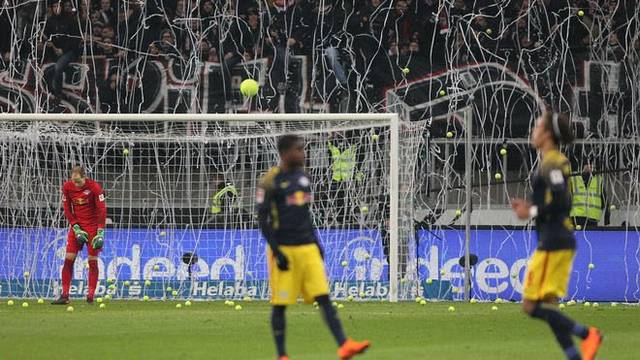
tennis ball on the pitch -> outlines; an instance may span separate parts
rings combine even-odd
[[[495,299],[495,303],[498,304],[502,303],[502,299],[498,297],[498,298]]]
[[[171,292],[172,296],[174,296],[174,297],[178,295],[178,291],[174,290]]]
[[[102,309],[106,308],[106,304],[103,303],[99,305],[99,308]]]
[[[27,302],[23,302],[22,305],[23,308],[25,308],[29,307],[29,303]]]
[[[252,298],[248,296],[244,296],[246,297],[243,297],[243,301],[248,302],[252,301]]]
[[[502,174],[500,173],[496,173],[494,176],[495,180],[499,180],[498,181],[502,179]]]
[[[365,293],[364,292],[360,292],[359,295],[360,298],[364,298],[365,297]]]
[[[345,260],[344,259],[341,263],[342,268],[343,267],[346,267],[348,264],[349,263]]]
[[[486,29],[486,33],[487,35],[491,35],[493,32],[491,28],[487,28],[489,29]]]
[[[332,301],[332,306],[335,307],[337,307],[338,303],[334,301],[333,303]]]
[[[580,16],[581,17],[585,15],[585,12],[583,10],[579,10],[577,13],[579,17]]]
[[[616,205],[611,205],[610,208],[611,212],[612,211],[616,210]]]
[[[7,303],[8,306],[12,306],[14,305],[14,301],[12,300],[8,300]]]
[[[377,134],[373,134],[371,137],[373,141],[378,141],[379,139],[379,135]]]
[[[598,302],[594,302],[593,304],[592,302],[592,307],[599,307],[599,303]]]
[[[98,297],[96,300],[97,303],[102,303],[103,302],[103,298],[102,297]]]
[[[187,307],[190,307],[192,305],[191,301],[187,300],[184,305]]]
[[[354,299],[355,298],[351,295],[350,294],[347,298],[347,301],[352,302]]]
[[[228,306],[229,304],[229,300],[226,300],[225,299],[224,304]]]
[[[123,156],[128,156],[130,152],[129,149],[125,148],[124,150],[123,148]]]
[[[151,281],[149,280],[145,280],[144,285],[148,287],[149,286],[151,285]]]
[[[449,138],[453,138],[454,135],[453,132],[449,131],[446,133],[446,137]]]
[[[68,306],[66,309],[67,312],[73,312],[74,310],[73,306]]]
[[[617,302],[613,302],[609,305],[612,307],[617,307],[618,305],[618,303]]]
[[[242,310],[242,306],[239,304],[237,305],[235,305],[234,309],[237,311]]]
[[[40,298],[37,300],[38,305],[39,304],[44,304],[44,299]]]
[[[507,149],[505,148],[501,148],[500,153],[500,155],[504,156],[507,155]]]
[[[498,309],[498,307],[494,305],[491,307],[492,312],[493,311],[497,311]]]
[[[248,97],[252,97],[256,95],[258,93],[259,89],[259,85],[255,80],[251,79],[245,79],[245,80],[241,82],[240,89],[241,92],[243,96]]]
[[[105,300],[109,300],[113,297],[109,294],[106,294],[104,298]]]
[[[28,278],[30,275],[31,274],[27,271],[26,270],[23,274],[24,278]]]
[[[364,213],[368,213],[369,209],[368,210],[368,206],[362,206],[360,209],[361,213],[366,214]]]
[[[410,69],[406,67],[402,69],[403,74],[406,75],[410,73]]]
[[[446,91],[444,90],[440,90],[439,93],[440,96],[444,96],[446,93]]]
[[[560,309],[564,309],[566,307],[564,303],[563,305],[562,303],[558,305],[559,310]]]
[[[415,298],[415,302],[418,303],[423,299],[419,296]]]
[[[340,309],[344,308],[344,305],[343,304],[339,304],[338,303],[337,308]]]
[[[179,309],[183,308],[182,307],[182,304],[176,304],[176,308]]]
[[[423,306],[427,304],[426,300],[423,299],[418,303]]]
[[[173,290],[171,286],[168,286],[166,289],[167,292],[171,292]]]
[[[576,305],[576,301],[575,300],[571,300],[567,302],[567,306],[571,306]]]
[[[589,263],[588,266],[589,269],[591,270],[595,268],[595,265],[593,263]]]
[[[455,310],[456,310],[454,306],[449,306],[448,309],[449,312],[455,312]]]
[[[233,301],[229,301],[228,305],[230,306],[234,306],[235,304],[235,302]]]
[[[582,304],[586,307],[590,307],[591,305],[591,303],[587,301]]]
[[[145,295],[144,297],[143,295],[143,301],[148,301],[149,300],[149,296]]]
[[[156,264],[155,266],[154,264],[153,270],[156,271],[160,270],[160,266]]]
[[[471,304],[473,304],[477,303],[477,299],[473,298],[471,298],[470,301]]]
[[[318,302],[316,301],[314,301],[312,305],[315,307],[319,306],[318,305]]]

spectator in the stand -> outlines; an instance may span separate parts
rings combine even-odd
[[[112,39],[108,37],[105,37],[100,45],[100,47],[102,50],[102,54],[106,56],[108,58],[121,58],[124,56],[124,52],[118,49],[114,48]]]
[[[58,0],[51,1],[50,9],[52,16],[48,18],[45,27],[44,33],[50,40],[45,44],[58,57],[50,77],[49,87],[51,92],[56,98],[62,96],[63,78],[63,74],[68,65],[78,57],[80,41],[80,31],[77,21],[72,14],[63,12],[62,5]]]
[[[116,22],[116,14],[111,0],[100,0],[99,16],[102,23],[107,24],[114,25]]]
[[[215,63],[219,63],[220,61],[217,48],[215,47],[211,47],[208,52],[208,54],[207,61],[210,62]]]
[[[572,193],[572,208],[570,214],[574,221],[575,225],[584,229],[597,227],[604,214],[604,224],[608,225],[610,221],[610,213],[607,205],[604,180],[603,174],[593,174],[592,165],[589,163],[584,166],[582,174],[575,175],[570,177],[569,181]]]

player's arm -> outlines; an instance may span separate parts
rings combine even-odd
[[[102,187],[96,182],[92,190],[94,194],[96,214],[96,221],[98,228],[95,236],[92,240],[92,245],[94,249],[99,249],[103,247],[104,241],[104,229],[106,221],[106,207],[105,196]]]
[[[273,183],[267,179],[267,176],[261,180],[257,190],[256,199],[259,225],[261,232],[268,243],[276,260],[278,267],[282,270],[288,270],[288,261],[284,255],[280,250],[274,235],[274,230],[276,225],[272,217],[271,210],[274,205],[273,199],[274,193]]]

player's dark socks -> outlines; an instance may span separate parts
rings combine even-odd
[[[575,322],[561,313],[557,310],[546,306],[541,303],[537,303],[531,315],[532,317],[540,319],[548,323],[562,349],[564,350],[567,360],[580,360],[581,356],[575,347],[572,337],[573,331],[576,324]]]
[[[90,298],[92,303],[93,300],[97,284],[99,273],[98,265],[97,260],[89,260],[88,263],[89,267],[88,280],[88,294],[87,299],[88,303]]]
[[[572,347],[564,349],[564,351],[565,355],[568,360],[582,360],[581,354],[580,353],[575,346],[572,346]]]
[[[63,267],[61,276],[62,280],[62,297],[68,297],[73,271],[74,260],[65,259]]]
[[[273,306],[271,321],[272,329],[273,334],[276,345],[278,356],[282,356],[286,355],[285,344],[286,323],[285,316],[285,306]]]
[[[576,336],[584,340],[588,337],[589,333],[589,328],[582,325],[576,322],[575,322],[573,327],[572,329],[572,333]]]
[[[328,295],[317,296],[316,300],[323,314],[325,320],[338,345],[341,346],[346,340],[342,327],[341,323],[334,308],[331,303]]]

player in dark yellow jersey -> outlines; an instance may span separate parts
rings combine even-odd
[[[322,251],[314,230],[308,205],[313,201],[309,177],[304,171],[305,156],[303,139],[294,135],[285,135],[278,140],[278,148],[281,163],[269,171],[260,181],[257,192],[258,214],[260,228],[269,245],[269,262],[272,311],[271,323],[279,360],[289,360],[285,348],[285,306],[295,304],[300,294],[308,304],[316,300],[339,347],[337,352],[340,359],[348,359],[365,351],[370,345],[368,341],[359,342],[346,338],[336,311],[330,302],[328,282],[325,273]]]
[[[590,360],[594,359],[603,338],[599,330],[593,327],[589,328],[577,323],[560,312],[556,308],[559,299],[566,296],[576,245],[576,241],[573,232],[573,224],[569,216],[571,208],[571,191],[568,185],[568,178],[570,174],[570,162],[558,149],[560,144],[569,144],[573,140],[568,117],[547,110],[537,121],[532,134],[531,144],[540,152],[541,161],[532,183],[533,191],[531,203],[521,199],[512,200],[512,206],[517,216],[522,219],[535,218],[535,225],[538,238],[538,246],[530,260],[525,277],[523,310],[532,317],[543,320],[549,324],[567,359],[574,360]],[[574,345],[572,334],[582,339],[580,353]]]

